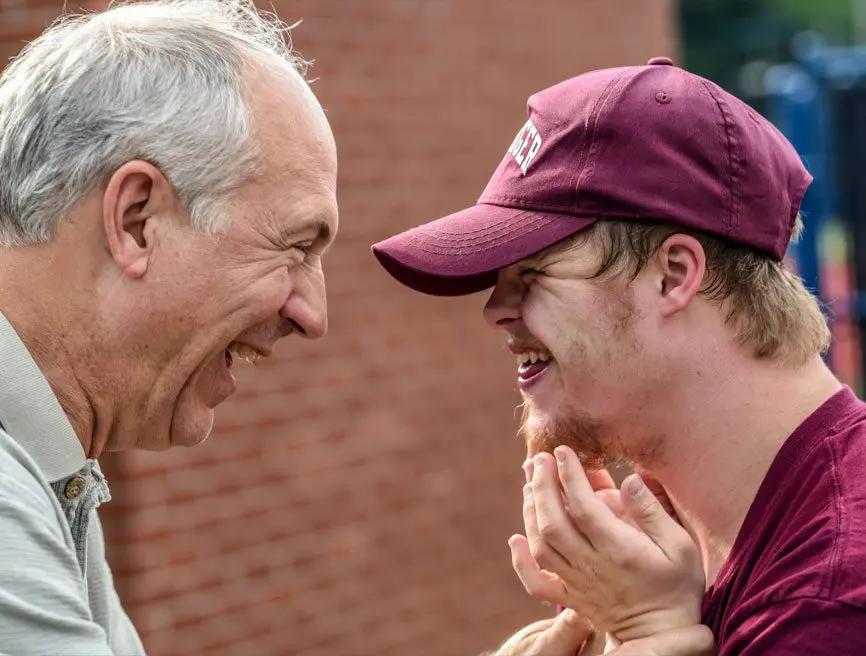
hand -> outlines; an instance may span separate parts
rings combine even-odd
[[[567,609],[554,618],[545,619],[528,625],[506,641],[495,653],[487,656],[591,656],[604,654],[608,656],[714,656],[714,641],[712,633],[706,626],[700,625],[667,631],[645,638],[623,644],[612,651],[605,652],[604,635],[592,632],[589,624],[581,619],[573,610]]]
[[[542,620],[526,626],[511,637],[495,652],[495,656],[577,656],[591,632],[591,627],[573,611],[566,609],[555,617]]]
[[[609,472],[605,468],[596,470],[585,470],[587,479],[596,495],[609,507],[616,517],[621,518],[635,525],[626,513],[621,500],[621,494]],[[663,486],[646,471],[636,468],[637,472],[649,490],[657,499],[669,516],[679,523],[680,521],[675,509]],[[529,458],[522,464],[527,483],[531,483],[533,475],[533,460]]]
[[[627,478],[620,493],[623,517],[619,517],[593,489],[576,455],[568,447],[558,447],[556,463],[546,452],[536,456],[531,484],[525,487],[524,515],[527,537],[513,536],[509,542],[515,569],[528,592],[534,597],[574,609],[601,630],[609,633],[622,642],[637,640],[666,630],[698,625],[704,588],[704,577],[699,554],[689,535],[667,513],[637,475]]]
[[[667,631],[645,638],[626,643],[610,652],[606,652],[606,656],[714,656],[715,650],[714,638],[709,628],[702,625],[696,625]]]

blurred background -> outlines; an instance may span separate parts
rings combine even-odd
[[[831,364],[845,382],[862,392],[864,302],[854,291],[866,285],[866,191],[855,182],[866,167],[866,45],[866,0],[544,0],[274,0],[272,7],[286,21],[304,20],[294,31],[294,45],[313,65],[313,88],[330,116],[340,153],[340,236],[326,261],[332,330],[321,342],[285,341],[272,361],[239,372],[240,392],[221,408],[212,439],[193,450],[115,455],[103,460],[115,500],[101,509],[119,593],[151,654],[277,654],[315,656],[414,654],[450,656],[493,648],[521,625],[552,613],[527,598],[511,569],[506,539],[521,529],[522,446],[515,436],[517,396],[513,358],[480,321],[484,295],[448,300],[420,297],[387,278],[368,253],[372,241],[473,203],[525,119],[525,99],[537,90],[593,68],[638,64],[661,54],[723,85],[771,118],[793,140],[816,179],[804,203],[807,234],[791,255],[792,264],[822,297],[835,325]],[[65,5],[57,0],[0,0],[0,67],[59,14]],[[106,3],[68,1],[67,10],[99,9]]]

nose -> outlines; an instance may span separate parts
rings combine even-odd
[[[328,329],[327,303],[324,276],[320,271],[317,275],[311,275],[305,280],[298,282],[289,295],[280,311],[281,325],[281,335],[285,336],[294,333],[310,339],[316,339],[324,336]]]
[[[499,271],[497,282],[483,310],[484,318],[488,325],[495,329],[507,329],[520,319],[520,304],[523,292],[519,283],[505,271]]]

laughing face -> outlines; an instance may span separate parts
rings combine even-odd
[[[597,466],[615,458],[627,457],[630,446],[619,438],[622,419],[628,416],[630,406],[644,402],[642,371],[645,350],[640,337],[641,314],[631,283],[593,279],[601,257],[591,244],[570,245],[563,243],[500,271],[497,284],[485,308],[485,319],[493,327],[508,332],[508,347],[516,357],[518,385],[524,401],[522,432],[530,452],[551,451],[559,444],[571,446],[588,466]]]
[[[185,231],[183,246],[178,247],[179,263],[173,279],[186,279],[188,287],[175,300],[187,303],[186,312],[195,317],[195,332],[188,335],[175,362],[187,361],[191,369],[177,372],[186,377],[171,411],[170,443],[185,445],[199,443],[208,433],[213,422],[213,409],[236,390],[232,370],[236,358],[251,362],[270,356],[278,339],[291,335],[312,338],[322,337],[327,329],[327,311],[322,256],[337,232],[336,179],[336,153],[330,129],[314,98],[304,87],[287,89],[284,82],[285,99],[272,91],[252,103],[257,121],[254,134],[264,166],[232,199],[232,213],[228,229],[218,237]],[[180,377],[170,381],[163,402],[170,402]]]
[[[102,339],[111,342],[118,362],[113,371],[99,371],[100,388],[94,396],[110,399],[105,423],[113,426],[107,443],[110,451],[132,447],[154,449],[202,443],[212,429],[215,408],[236,391],[232,370],[238,359],[251,361],[270,356],[278,339],[291,335],[317,339],[327,331],[327,313],[322,256],[337,232],[336,149],[325,115],[299,76],[260,72],[249,80],[253,136],[258,148],[259,165],[254,175],[235,191],[222,208],[227,228],[213,236],[190,227],[188,213],[159,169],[146,162],[129,162],[114,175],[99,206],[112,207],[107,240],[116,267],[106,269],[100,288],[99,325],[106,329]],[[104,356],[91,359],[106,369]]]

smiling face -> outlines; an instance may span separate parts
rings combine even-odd
[[[236,191],[226,204],[227,228],[215,236],[190,228],[188,216],[161,172],[145,162],[130,162],[119,170],[108,185],[103,202],[108,246],[120,275],[109,273],[101,282],[101,321],[112,344],[126,356],[120,370],[104,376],[105,394],[121,395],[109,450],[130,447],[157,448],[201,443],[213,426],[214,408],[236,391],[231,369],[237,356],[250,360],[270,355],[278,338],[294,334],[309,338],[323,337],[328,327],[322,255],[337,231],[336,152],[330,129],[316,99],[298,76],[251,72],[249,85],[255,138],[261,157],[256,175]]]
[[[597,466],[611,459],[629,456],[633,445],[620,439],[621,421],[646,400],[649,381],[645,375],[653,354],[645,338],[648,328],[639,297],[641,282],[593,279],[601,257],[590,243],[575,246],[558,245],[501,271],[495,288],[485,308],[485,317],[490,326],[507,331],[509,348],[515,354],[518,368],[518,385],[524,400],[524,415],[521,431],[526,440],[529,452],[549,451],[561,444],[572,446],[587,465]]]

